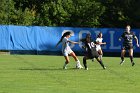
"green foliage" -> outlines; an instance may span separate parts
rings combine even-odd
[[[140,23],[139,24],[140,18],[140,8],[139,10],[140,1],[136,0],[106,0],[108,1],[104,0],[97,0],[99,1],[106,7],[106,11],[105,11],[103,16],[101,18],[102,26],[109,27],[123,27],[127,24],[129,24],[133,26],[134,27],[139,27]]]
[[[129,24],[135,27],[139,27],[140,23],[139,24],[140,18],[140,11],[139,4],[140,6],[140,1],[136,0],[0,0],[1,4],[0,9],[0,24],[19,25],[30,25],[49,26],[62,26],[81,27],[123,27],[127,24]]]
[[[12,9],[13,7],[12,6],[13,2],[10,1],[12,0],[0,0],[1,5],[0,6],[0,24],[9,24],[9,17],[10,17],[9,13]]]
[[[100,25],[99,18],[103,13],[105,10],[105,8],[99,3],[94,1],[86,0],[84,1],[80,0],[82,1],[77,0],[73,0],[72,6],[73,5],[71,9],[73,9],[73,11],[69,13],[71,14],[70,18],[70,22],[72,23],[72,26],[89,27],[94,27]]]
[[[44,6],[42,6],[42,10],[40,14],[41,19],[40,17],[39,21],[44,24],[40,24],[43,25],[60,26],[69,26],[78,27],[76,26],[81,27],[92,27],[100,25],[99,21],[97,20],[99,20],[99,16],[105,11],[105,8],[98,2],[87,0],[84,1],[80,0],[59,0],[55,1],[52,1],[44,4]]]
[[[127,5],[124,7],[120,7],[123,9],[124,15],[125,16],[129,19],[126,21],[130,22],[128,23],[136,27],[139,27],[140,23],[139,24],[140,18],[140,7],[139,9],[140,1],[138,0],[125,0],[124,5]]]
[[[22,9],[23,8],[20,8],[16,9],[15,6],[15,2],[11,0],[8,0],[4,1],[6,0],[1,0],[2,4],[0,8],[1,13],[0,16],[0,24],[10,24],[14,25],[12,24],[17,25],[32,25],[32,23],[35,18],[35,11],[31,10],[28,9],[30,8],[25,8],[24,12]]]

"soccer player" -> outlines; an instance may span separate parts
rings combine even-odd
[[[69,39],[71,36],[72,35],[71,32],[65,32],[58,43],[57,42],[56,48],[62,41],[62,52],[66,61],[65,62],[63,68],[63,69],[67,69],[67,66],[70,61],[69,59],[69,55],[70,55],[75,59],[76,63],[77,61],[76,68],[81,69],[79,68],[83,68],[81,65],[79,60],[76,55],[71,49],[69,45],[69,43],[76,44],[80,43],[78,42],[70,41]]]
[[[132,66],[136,65],[135,64],[133,60],[133,39],[137,40],[136,41],[136,44],[138,48],[139,46],[138,39],[135,34],[131,31],[130,32],[131,28],[130,25],[127,25],[126,27],[126,31],[124,31],[124,32],[119,39],[121,41],[122,38],[123,40],[123,45],[121,53],[121,60],[120,65],[121,65],[125,62],[124,57],[126,50],[130,51],[129,52],[129,54]]]
[[[100,32],[97,37],[96,42],[97,43],[96,46],[96,50],[98,51],[100,60],[102,60],[103,53],[102,50],[101,45],[105,45],[106,43],[107,42],[102,42],[103,38],[102,39],[103,34]]]
[[[85,68],[85,70],[88,70],[87,64],[86,60],[96,58],[96,59],[100,64],[103,68],[103,69],[107,69],[106,68],[103,63],[101,59],[100,61],[99,55],[96,49],[96,42],[93,42],[91,38],[91,36],[92,35],[88,34],[86,36],[85,42],[84,39],[82,41],[84,44],[83,48],[86,50],[85,55],[83,58],[83,64]]]

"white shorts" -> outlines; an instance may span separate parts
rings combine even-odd
[[[62,51],[62,54],[65,56],[67,56],[73,52],[71,49],[66,50]]]
[[[102,47],[98,46],[96,47],[96,51],[98,51],[102,49],[100,48]]]

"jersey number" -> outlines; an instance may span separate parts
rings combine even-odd
[[[88,45],[90,49],[96,46],[95,45],[92,41],[91,43],[88,43]]]

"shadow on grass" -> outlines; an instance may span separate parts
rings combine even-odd
[[[56,71],[60,70],[61,71],[74,70],[84,70],[82,69],[70,68],[66,69],[60,68],[21,68],[18,70],[23,70],[36,71],[34,70],[43,71],[55,71],[56,69]]]
[[[64,70],[61,68],[21,68],[18,70]]]

